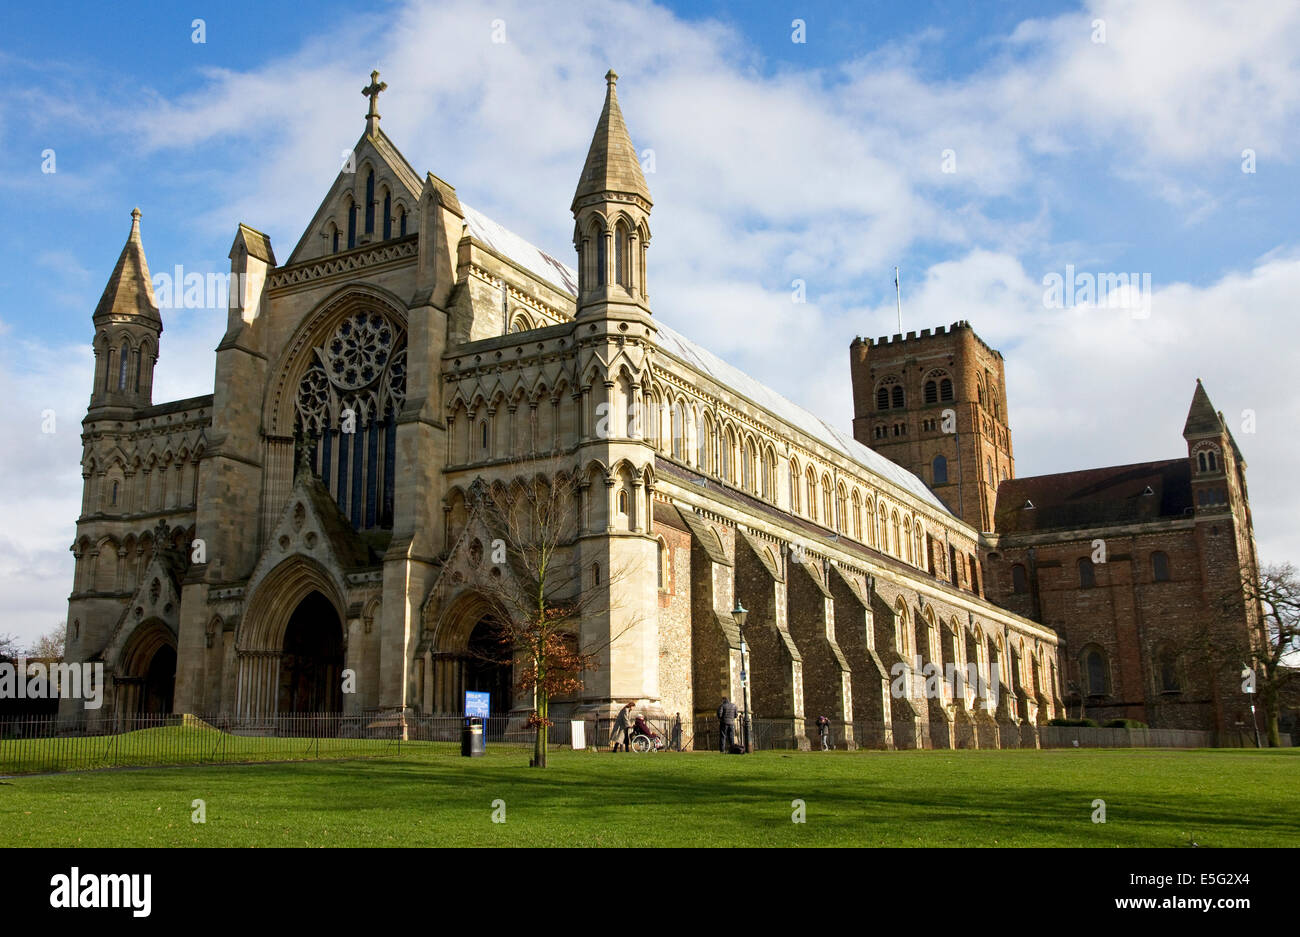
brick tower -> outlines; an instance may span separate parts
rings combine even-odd
[[[872,339],[855,338],[850,349],[855,438],[923,479],[955,514],[981,531],[991,531],[998,483],[1015,477],[1009,426],[1002,355],[982,341],[964,319],[949,326]]]

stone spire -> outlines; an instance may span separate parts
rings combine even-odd
[[[1224,431],[1224,427],[1222,421],[1213,406],[1198,377],[1196,387],[1183,432],[1184,437],[1208,435],[1216,435]]]
[[[162,324],[152,287],[149,271],[140,235],[141,211],[137,208],[133,209],[131,230],[94,313],[93,320],[97,327],[112,322],[140,320],[154,326],[161,333]]]
[[[586,199],[593,196],[599,197],[608,192],[637,196],[644,200],[648,209],[652,202],[636,151],[630,139],[618,102],[616,88],[617,74],[611,70],[606,74],[607,90],[603,108],[590,146],[571,208],[575,212]]]
[[[96,373],[88,413],[92,414],[103,408],[137,408],[151,404],[153,368],[157,360],[161,333],[163,328],[140,235],[140,209],[132,210],[132,228],[92,317],[95,333],[93,344],[96,357]]]
[[[575,220],[574,243],[578,255],[579,281],[576,316],[606,315],[618,308],[625,312],[635,309],[648,316],[649,310],[646,282],[646,257],[650,236],[648,220],[652,205],[649,191],[620,110],[615,87],[617,76],[611,69],[606,75],[607,86],[604,104],[571,206]]]

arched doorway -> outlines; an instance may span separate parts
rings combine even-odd
[[[468,654],[464,662],[464,688],[468,691],[487,692],[491,694],[490,702],[492,714],[509,713],[513,702],[513,671],[509,642],[499,622],[493,616],[483,616],[469,633]]]
[[[342,711],[342,673],[344,658],[342,623],[334,606],[321,592],[313,591],[300,602],[290,617],[285,629],[279,670],[278,709],[279,714],[300,713],[338,713]]]
[[[124,648],[116,682],[118,686],[118,712],[125,717],[166,715],[172,712],[177,659],[175,637],[170,627],[160,619],[151,619],[142,623],[131,635]]]

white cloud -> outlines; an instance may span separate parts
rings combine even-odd
[[[892,266],[917,245],[946,260],[905,276],[905,316],[912,329],[969,318],[983,337],[1006,354],[1013,432],[1021,475],[1178,455],[1182,422],[1197,375],[1226,414],[1256,408],[1259,432],[1237,437],[1247,457],[1262,555],[1300,558],[1300,541],[1286,526],[1296,404],[1276,390],[1296,368],[1283,339],[1300,275],[1293,245],[1206,286],[1174,284],[1158,269],[1151,319],[1131,320],[1125,312],[1043,308],[1041,271],[1027,272],[1028,256],[1071,256],[1081,266],[1113,255],[1115,232],[1053,244],[1054,228],[1070,210],[1060,175],[1084,160],[1176,207],[1194,224],[1225,210],[1212,176],[1252,146],[1263,161],[1294,162],[1300,122],[1300,8],[1287,3],[1195,3],[1096,1],[1076,13],[1022,23],[978,70],[958,81],[930,78],[928,35],[837,69],[767,72],[741,36],[717,22],[685,22],[650,3],[605,3],[574,16],[518,0],[492,9],[466,1],[402,6],[389,20],[363,14],[321,28],[294,51],[247,72],[213,70],[198,90],[129,111],[82,88],[75,104],[48,90],[26,91],[35,109],[112,141],[99,149],[197,178],[191,220],[223,252],[237,221],[269,231],[283,261],[363,127],[365,74],[352,63],[376,64],[391,88],[379,99],[384,128],[420,172],[429,170],[453,183],[466,201],[563,259],[571,257],[568,207],[603,95],[602,74],[612,65],[635,144],[655,150],[650,285],[655,314],[792,398],[847,427],[851,416],[846,346],[853,335],[893,332]],[[3,508],[25,535],[0,542],[0,596],[19,609],[34,591],[22,570],[39,569],[61,601],[72,579],[68,544],[79,500],[78,443],[70,426],[47,451],[3,455],[9,478],[36,479],[58,491],[43,502],[9,494]],[[20,439],[43,396],[81,417],[89,384],[89,352],[14,344],[0,347],[5,362],[28,359],[26,377],[0,376],[10,405],[0,427]],[[156,396],[160,400],[210,392],[220,315],[167,314]],[[63,615],[54,601],[32,613],[36,632]],[[790,280],[805,279],[809,302],[790,303]],[[958,172],[940,172],[945,148],[956,149]],[[493,18],[505,20],[507,43],[491,42]],[[1094,18],[1106,21],[1106,44],[1090,41]],[[150,255],[158,271],[174,259]]]

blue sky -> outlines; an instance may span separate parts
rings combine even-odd
[[[1300,95],[1300,13],[1294,4],[1145,3],[597,3],[576,18],[568,4],[451,2],[428,4],[266,3],[8,6],[0,15],[0,63],[9,91],[0,101],[3,183],[20,222],[0,231],[0,383],[7,437],[25,441],[2,455],[10,483],[0,501],[10,523],[0,537],[0,589],[14,615],[0,630],[34,636],[62,619],[71,578],[70,544],[80,496],[78,425],[89,389],[90,315],[139,205],[151,269],[221,270],[239,221],[266,231],[285,260],[364,125],[361,89],[376,66],[390,86],[380,101],[384,128],[410,161],[456,185],[460,198],[559,257],[571,258],[569,203],[612,65],[634,143],[655,153],[651,294],[655,314],[804,406],[848,426],[848,341],[895,331],[893,265],[902,266],[905,329],[965,320],[1006,356],[1016,470],[1021,476],[1180,455],[1182,420],[1198,376],[1229,420],[1246,457],[1262,558],[1300,560],[1289,481],[1300,405],[1283,377],[1296,371],[1294,321],[1300,266],[1296,220]],[[155,400],[209,392],[223,310],[167,310]],[[1154,293],[1149,318],[1118,309],[1045,307],[1042,278],[1069,265],[1084,273],[1150,273]],[[56,410],[58,432],[40,434],[40,413]],[[808,303],[789,302],[793,279],[807,283]],[[1240,431],[1242,411],[1256,411],[1256,432]],[[193,18],[205,19],[205,43],[192,42]],[[794,19],[804,20],[806,42],[791,42]],[[1256,172],[1242,172],[1244,149],[1255,151]],[[490,41],[495,19],[505,23],[505,43]],[[57,171],[40,171],[51,148]]]

